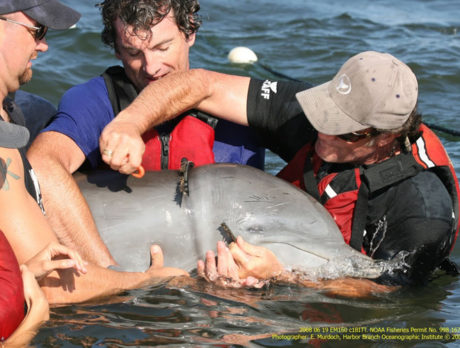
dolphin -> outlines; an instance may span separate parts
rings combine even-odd
[[[162,246],[165,258],[165,265],[190,271],[195,268],[197,259],[203,258],[207,250],[215,249],[217,240],[233,241],[234,236],[240,235],[250,243],[266,247],[275,253],[283,265],[292,269],[299,269],[324,277],[325,271],[333,269],[337,276],[354,276],[374,278],[380,275],[384,269],[370,258],[353,249],[346,244],[337,226],[325,208],[305,192],[285,181],[253,167],[234,164],[213,164],[193,168],[187,164],[185,169],[148,172],[140,179],[113,171],[94,171],[75,175],[75,179],[88,203],[100,234],[105,243],[123,271],[144,271],[150,266],[149,248],[152,243]]]

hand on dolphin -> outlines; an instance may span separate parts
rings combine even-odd
[[[229,248],[235,262],[238,266],[239,270],[239,277],[244,278],[251,276],[260,279],[270,279],[278,276],[283,272],[284,268],[272,251],[266,248],[258,246],[255,246],[243,240],[242,236],[239,236],[236,243],[231,243]]]
[[[281,282],[298,284],[307,287],[319,289],[324,291],[330,295],[336,295],[346,297],[367,297],[374,294],[385,293],[392,291],[396,288],[379,284],[368,279],[345,278],[329,280],[319,280],[313,281],[303,277],[301,273],[297,274],[294,272],[285,271],[282,265],[271,251],[263,247],[253,245],[244,241],[242,237],[238,236],[237,243],[232,243],[229,247],[231,253],[234,261],[238,266],[240,277],[255,277],[259,279],[268,279],[275,278]]]
[[[229,249],[227,247],[223,242],[219,241],[217,244],[217,261],[213,251],[208,251],[206,254],[206,261],[198,260],[197,267],[198,275],[207,280],[207,281],[226,288],[239,288],[243,287],[260,288],[264,286],[266,282],[251,276],[241,278],[239,275],[239,268],[236,264]]]
[[[123,174],[130,174],[136,171],[141,164],[143,154],[145,150],[145,145],[138,127],[132,122],[122,120],[117,117],[105,127],[100,137],[99,142],[102,159],[106,163],[114,170],[118,171]]]
[[[164,267],[164,258],[162,250],[159,245],[152,245],[150,249],[151,255],[151,267],[145,272],[152,278],[160,278],[182,276],[189,276],[188,272],[178,268],[168,267]]]

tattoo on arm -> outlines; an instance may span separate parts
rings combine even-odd
[[[0,189],[5,191],[9,190],[10,186],[8,180],[8,176],[12,177],[13,179],[18,180],[20,179],[20,176],[8,170],[8,168],[11,164],[12,162],[11,158],[7,158],[6,162],[3,158],[0,157]]]

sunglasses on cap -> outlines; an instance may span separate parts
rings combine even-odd
[[[3,20],[8,22],[26,27],[26,28],[34,30],[33,34],[29,29],[29,33],[30,32],[34,38],[34,39],[39,41],[43,39],[47,33],[48,27],[41,24],[38,24],[38,26],[34,26],[24,23],[13,20],[8,18],[0,17],[0,20]]]
[[[349,143],[354,143],[362,139],[372,137],[380,133],[375,129],[371,128],[372,129],[369,129],[357,132],[353,132],[344,134],[336,135],[339,138]]]

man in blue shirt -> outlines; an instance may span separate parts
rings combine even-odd
[[[103,266],[116,265],[99,235],[88,207],[71,174],[84,164],[94,169],[102,164],[99,143],[100,133],[119,111],[129,104],[143,88],[172,72],[189,70],[189,50],[195,41],[195,36],[200,24],[197,14],[199,7],[198,1],[173,0],[123,1],[106,0],[101,4],[104,27],[102,37],[104,42],[114,48],[116,56],[122,61],[123,67],[110,67],[104,74],[69,90],[62,99],[56,118],[37,138],[27,154],[39,177],[50,223],[63,243],[79,251],[84,258]],[[177,168],[177,158],[186,157],[198,164],[217,162],[232,162],[248,164],[263,168],[264,150],[253,144],[251,134],[247,127],[219,121],[213,130],[216,121],[207,115],[186,113],[179,121],[157,127],[144,138],[147,150],[141,164],[147,169]],[[120,167],[112,165],[112,169],[123,171]],[[169,154],[163,155],[169,148]]]

